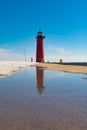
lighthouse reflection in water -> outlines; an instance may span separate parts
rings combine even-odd
[[[44,85],[44,69],[39,67],[37,67],[36,70],[36,74],[37,86],[38,93],[41,95],[43,92],[45,88]]]

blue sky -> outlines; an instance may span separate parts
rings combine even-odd
[[[38,0],[0,0],[0,60],[23,60],[24,58],[24,50],[26,50],[27,58],[28,61],[32,55],[33,56],[35,60],[36,42],[36,36],[39,29],[41,29],[46,37],[45,42],[44,40],[45,52],[45,60],[51,60],[58,61],[61,57],[65,61],[87,61],[87,1],[85,0],[42,0],[44,1]]]

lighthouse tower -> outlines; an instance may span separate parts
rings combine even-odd
[[[36,62],[44,62],[44,41],[45,35],[44,37],[41,31],[39,31],[36,38],[37,38],[36,49]]]

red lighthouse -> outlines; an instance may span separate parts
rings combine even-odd
[[[36,45],[37,43],[36,48],[36,62],[44,62],[44,41],[43,41],[45,37],[45,35],[44,37],[41,31],[39,31],[37,37],[36,36],[37,40],[37,41]]]

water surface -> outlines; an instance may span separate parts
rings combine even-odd
[[[25,70],[15,73],[12,75],[8,77],[0,79],[0,130],[86,130],[87,128],[87,80],[87,75],[79,74],[67,73],[60,71],[52,71],[44,70],[41,68],[36,68],[32,67]]]

